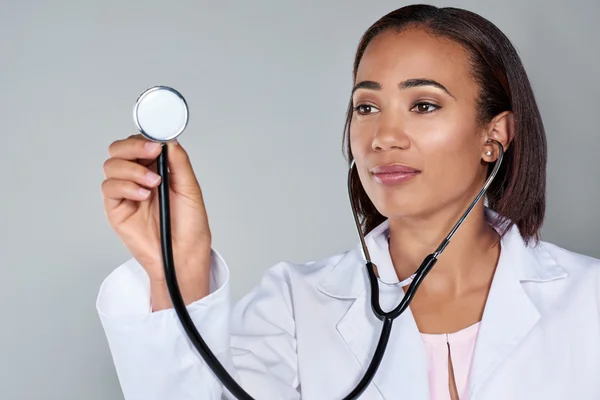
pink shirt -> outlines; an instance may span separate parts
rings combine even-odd
[[[431,400],[450,400],[449,383],[449,361],[448,352],[450,352],[457,391],[460,399],[468,399],[468,378],[476,340],[480,323],[477,323],[457,332],[446,334],[421,334],[424,343],[428,354],[428,371]]]

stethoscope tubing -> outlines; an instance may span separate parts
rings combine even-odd
[[[343,400],[354,400],[364,392],[374,377],[381,363],[390,338],[393,321],[407,309],[422,281],[435,264],[452,237],[484,194],[496,175],[501,165],[504,153],[503,146],[497,141],[490,139],[499,148],[499,156],[494,168],[478,195],[434,253],[428,255],[414,274],[410,285],[398,306],[389,312],[384,312],[380,306],[378,280],[367,247],[351,192],[352,174],[355,161],[352,161],[348,175],[348,190],[353,214],[360,241],[370,286],[371,296],[371,305],[374,313],[383,323],[379,340],[373,357],[364,375],[357,385]],[[240,400],[255,400],[233,378],[214,355],[196,328],[188,312],[181,294],[177,279],[173,258],[170,217],[169,186],[168,157],[168,146],[164,144],[157,161],[157,171],[162,179],[158,189],[161,239],[161,246],[166,282],[173,306],[183,328],[193,345],[216,377],[233,396]]]

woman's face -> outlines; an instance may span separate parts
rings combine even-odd
[[[352,100],[354,109],[350,127],[350,144],[362,185],[378,211],[387,218],[398,218],[410,216],[424,216],[452,204],[469,204],[483,185],[487,169],[482,160],[486,138],[484,129],[477,124],[476,102],[478,95],[478,87],[469,71],[468,54],[461,46],[447,39],[436,38],[419,29],[408,29],[401,32],[387,31],[377,36],[368,46],[358,68]]]

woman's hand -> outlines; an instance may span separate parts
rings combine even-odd
[[[105,179],[102,184],[102,192],[106,214],[110,224],[132,255],[145,269],[150,279],[152,290],[152,301],[154,310],[171,307],[165,280],[160,239],[158,192],[160,177],[156,172],[156,160],[161,151],[161,145],[146,139],[141,135],[133,135],[126,139],[114,141],[109,147],[110,158],[104,163]],[[180,144],[172,142],[168,144],[170,209],[173,252],[176,273],[182,294],[187,304],[207,295],[209,290],[211,235],[202,193],[186,151]]]

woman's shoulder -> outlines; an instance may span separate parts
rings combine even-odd
[[[546,241],[540,241],[539,246],[549,253],[551,257],[555,259],[558,265],[566,269],[567,271],[572,270],[572,271],[581,269],[596,272],[600,271],[600,259],[583,253],[580,253],[554,243]]]
[[[357,249],[350,249],[345,251],[336,253],[309,261],[282,261],[274,265],[268,269],[267,274],[275,275],[285,279],[287,281],[301,280],[307,282],[318,283],[336,269],[340,262],[355,258],[360,255]]]
[[[538,245],[537,256],[546,262],[543,263],[544,267],[553,268],[562,271],[562,277],[566,279],[563,281],[565,285],[559,285],[568,291],[588,292],[596,298],[600,307],[600,259],[547,241],[540,241]]]

